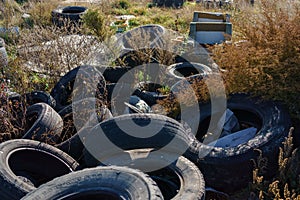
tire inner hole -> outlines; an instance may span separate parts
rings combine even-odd
[[[174,70],[175,75],[182,77],[187,77],[197,74],[203,73],[203,71],[199,69],[197,69],[191,65],[191,66],[182,67],[176,68],[175,72]]]
[[[8,164],[10,168],[15,175],[20,177],[23,181],[28,182],[36,187],[37,187],[55,178],[63,175],[68,173],[72,171],[67,164],[57,157],[48,153],[44,151],[33,149],[27,149],[23,148],[25,149],[20,149],[15,151],[9,156],[8,160]]]
[[[164,199],[171,199],[177,195],[179,190],[180,190],[181,181],[179,175],[173,170],[167,167],[164,168],[156,171],[150,172],[148,173],[151,178],[156,182],[163,195]]]
[[[240,128],[240,130],[243,130],[248,128],[253,127],[257,129],[257,132],[259,132],[262,127],[262,120],[260,116],[256,113],[250,111],[238,109],[231,109],[231,110],[237,118],[239,122]],[[197,134],[196,133],[196,138],[201,142],[203,142],[204,138],[203,138],[206,134],[208,130],[211,118],[211,116],[208,116],[199,123],[199,126]],[[219,116],[221,116],[220,113]]]

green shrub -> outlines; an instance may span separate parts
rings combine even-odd
[[[98,37],[100,41],[103,41],[109,37],[112,33],[112,32],[108,27],[106,23],[107,23],[107,16],[106,16],[99,10],[93,9],[89,9],[83,16],[82,18],[84,23],[84,25],[88,32]]]
[[[128,0],[120,0],[116,2],[115,2],[113,6],[115,8],[121,9],[125,9],[125,10],[131,7],[131,5]]]
[[[145,8],[137,8],[133,9],[133,14],[141,16],[145,15],[147,11],[146,10]]]
[[[141,25],[140,24],[138,20],[134,18],[129,20],[128,19],[128,23],[131,28],[134,27]]]
[[[147,6],[147,8],[151,8],[155,6],[153,3],[148,3]]]
[[[52,25],[51,16],[51,11],[55,9],[56,9],[59,4],[57,1],[38,1],[38,2],[33,5],[35,6],[30,6],[29,10],[28,8],[28,13],[30,13],[31,17],[32,21],[33,19],[34,24],[45,26],[46,26]]]

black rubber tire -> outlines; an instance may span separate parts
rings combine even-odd
[[[107,167],[100,167],[82,170],[57,178],[41,186],[41,187],[25,196],[22,200],[45,199],[45,200],[52,199],[115,199],[138,200],[162,200],[163,198],[159,189],[152,179],[141,171],[125,167],[113,166]]]
[[[108,107],[112,112],[113,115],[120,115],[124,114],[124,113],[126,106],[124,103],[125,102],[129,102],[129,100],[130,96],[132,95],[127,93],[132,89],[131,85],[128,83],[119,83],[118,87],[115,86],[118,84],[114,83],[111,83],[106,85],[106,98]]]
[[[74,135],[70,138],[55,146],[57,148],[61,150],[71,156],[82,166],[84,166],[85,161],[83,160],[84,156],[84,145],[79,135],[82,132],[89,131],[86,129],[81,129]]]
[[[132,85],[128,83],[124,83],[118,82],[120,83],[111,83],[106,85],[106,97],[108,108],[113,111],[112,112],[114,116],[118,115],[122,115],[126,109],[127,108],[124,102],[129,103],[130,99],[130,96],[137,96],[143,100],[149,105],[152,105],[156,103],[156,100],[152,95],[145,93],[138,89],[135,89],[135,87],[132,87]]]
[[[107,101],[111,107],[113,105],[114,105],[118,113],[122,113],[124,110],[124,106],[123,104],[119,105],[115,105],[114,102],[122,103],[119,101],[124,100],[124,102],[128,102],[130,100],[126,98],[128,98],[133,95],[135,95],[142,99],[143,100],[149,105],[151,106],[155,104],[156,104],[157,99],[151,95],[147,93],[143,92],[138,88],[132,88],[133,93],[131,95],[126,92],[131,89],[131,85],[126,83],[124,83],[120,84],[120,88],[117,89],[115,83],[111,83],[106,85],[107,95],[106,93]],[[112,97],[113,93],[115,95],[113,99]],[[117,91],[114,91],[115,87]]]
[[[14,102],[23,103],[23,102],[28,106],[30,106],[36,103],[45,103],[47,104],[53,108],[56,106],[56,102],[54,98],[49,94],[47,92],[41,91],[33,91],[33,92],[22,94],[24,95],[15,95],[8,98],[10,101]]]
[[[119,54],[118,58],[115,59],[114,62],[116,65],[125,66],[133,68],[137,66],[140,66],[144,64],[160,64],[168,66],[169,65],[173,63],[183,62],[187,60],[186,59],[180,56],[175,52],[173,52],[163,49],[163,45],[159,45],[161,46],[151,48],[147,48],[127,49],[123,49]]]
[[[52,23],[58,26],[59,27],[63,27],[61,26],[67,25],[65,20],[68,20],[73,23],[71,24],[79,25],[81,20],[81,16],[85,13],[87,9],[86,7],[78,6],[66,6],[68,7],[63,7],[56,9],[54,9],[51,13],[52,19]]]
[[[168,182],[168,177],[164,176],[168,174],[168,170],[172,171],[170,175],[171,176],[177,175],[181,183],[178,185],[180,186],[176,191],[176,195],[170,199],[175,200],[187,199],[200,200],[205,200],[205,183],[204,178],[198,167],[190,161],[181,155],[176,161],[167,167],[166,172],[162,169],[157,172],[161,177],[157,177],[155,172],[149,173],[150,177],[155,181],[156,181],[163,194],[163,195],[169,191],[163,188],[165,188],[164,184],[161,185],[158,181]],[[165,199],[169,199],[166,194]]]
[[[129,151],[132,156],[140,156],[136,159],[132,159],[126,156],[120,155],[115,155],[108,158],[105,162],[105,164],[110,165],[127,166],[133,168],[139,169],[143,171],[148,169],[149,166],[155,166],[159,163],[164,163],[168,164],[166,167],[153,171],[147,173],[157,184],[161,191],[165,199],[180,200],[184,199],[201,200],[205,198],[205,184],[203,176],[198,167],[193,163],[186,158],[181,155],[177,160],[173,161],[172,156],[169,156],[170,153],[162,151],[160,155],[156,154],[148,154],[151,149],[137,149]]]
[[[111,143],[107,144],[102,142],[99,146],[101,150],[100,160],[104,154],[106,158],[111,155],[117,154],[116,149],[112,149],[104,146],[110,146],[112,144],[123,150],[128,150],[144,148],[153,148],[157,150],[164,148],[164,150],[169,152],[189,155],[189,152],[197,152],[195,148],[197,144],[195,136],[180,123],[173,119],[162,115],[145,113],[141,114],[135,114],[129,114],[118,116],[100,123],[91,129],[91,131],[80,137],[85,138],[85,145],[88,146],[99,140],[99,129]],[[123,129],[125,126],[127,131],[131,131],[127,129],[127,128],[132,129],[131,123],[133,122],[140,127],[147,126],[151,121],[151,126],[162,127],[156,134],[150,137],[144,137],[141,131],[141,137],[135,137],[126,133]],[[96,166],[101,162],[96,159],[90,154],[89,149],[87,149],[85,157],[86,166]],[[137,130],[132,130],[131,134],[136,131]],[[121,128],[117,125],[122,125],[122,130]],[[170,141],[173,144],[169,145]],[[182,150],[187,150],[183,152]]]
[[[183,6],[184,1],[182,0],[163,0],[165,1],[154,0],[153,3],[158,6],[161,7],[168,7],[179,8]]]
[[[51,91],[51,95],[56,101],[56,105],[55,110],[58,111],[62,109],[66,106],[70,104],[71,104],[71,100],[70,100],[74,85],[76,79],[77,73],[78,73],[80,69],[82,73],[86,72],[88,76],[93,72],[93,76],[98,76],[99,78],[99,85],[98,89],[100,93],[104,93],[105,84],[105,80],[102,74],[98,71],[97,67],[94,67],[86,65],[84,66],[80,66],[73,69],[64,75],[54,87]]]
[[[17,139],[4,142],[0,144],[0,194],[0,200],[11,200],[15,199],[17,200],[21,198],[29,192],[35,190],[38,186],[47,182],[55,178],[76,170],[78,167],[78,163],[72,158],[65,153],[54,147],[37,141],[21,139]]]
[[[72,107],[71,105],[60,111],[60,114],[63,115],[64,121],[64,122],[69,123],[71,123],[70,127],[64,127],[63,138],[61,138],[59,142],[60,142],[56,147],[63,151],[67,153],[79,162],[82,163],[81,158],[82,160],[83,154],[84,146],[79,136],[82,132],[86,132],[94,126],[86,126],[77,131],[75,126],[73,122],[73,118]],[[96,124],[105,120],[112,118],[112,116],[110,112],[107,108],[102,108],[97,111],[98,116],[96,117],[91,118],[89,122],[85,122],[87,124],[91,122],[91,124]],[[84,99],[83,101],[78,102],[74,102],[80,105],[85,103]],[[92,113],[90,115],[94,116]]]
[[[139,37],[143,38],[148,37],[150,36],[149,41],[142,41],[146,43],[142,48],[149,47],[153,48],[155,46],[151,46],[153,43],[158,42],[159,42],[160,39],[166,32],[165,28],[163,26],[155,24],[150,24],[146,25],[140,26],[129,31],[123,34],[121,38],[121,41],[124,49],[133,49],[137,48],[135,45],[131,46],[132,43],[136,42],[135,37]],[[148,34],[149,35],[144,35],[144,34]],[[142,45],[140,44],[135,44],[138,45]]]
[[[193,75],[200,74],[206,75],[207,74],[212,73],[212,69],[205,65],[200,63],[190,62],[185,62],[181,63],[176,63],[168,67],[168,71],[170,75],[179,80],[180,80]]]
[[[151,56],[152,55],[156,55],[155,51],[157,50],[155,49],[143,48],[145,49],[140,49],[134,50],[136,49],[124,50],[120,55],[114,62],[115,64],[120,66],[133,68],[144,64],[153,63],[158,63],[158,62],[155,57]],[[152,52],[154,52],[149,55],[148,51]]]
[[[252,160],[257,160],[259,153],[254,149],[260,149],[265,157],[268,159],[268,163],[266,172],[264,175],[264,179],[269,179],[274,176],[277,170],[278,162],[278,156],[279,148],[284,140],[288,135],[291,123],[289,114],[285,108],[280,103],[272,101],[264,101],[260,98],[256,97],[251,97],[245,94],[232,94],[227,101],[227,108],[233,111],[239,121],[248,126],[253,126],[258,128],[258,131],[253,139],[244,144],[241,144],[235,147],[222,148],[220,147],[213,147],[209,154],[208,154],[203,158],[199,158],[203,151],[206,151],[210,148],[202,143],[199,147],[198,154],[192,159],[199,167],[201,171],[205,174],[205,178],[207,185],[222,192],[231,193],[247,186],[252,180],[252,172],[254,166]],[[204,105],[200,105],[201,114],[198,132],[196,136],[199,140],[206,132],[205,126],[206,128],[205,120],[210,119],[211,113],[211,104],[206,104]]]
[[[60,138],[60,142],[66,141],[66,140],[70,138],[77,133],[78,130],[76,128],[74,124],[73,117],[73,106],[77,107],[75,108],[82,107],[86,108],[82,111],[84,113],[75,113],[79,115],[81,114],[85,115],[90,114],[91,116],[96,113],[97,113],[97,118],[98,122],[100,122],[107,119],[112,118],[112,115],[109,109],[106,108],[106,106],[103,106],[101,101],[97,102],[97,98],[87,98],[76,102],[74,102],[61,110],[58,113],[61,117],[63,119],[64,127]]]
[[[109,67],[103,66],[101,66],[97,68],[99,68],[99,71],[101,71],[107,83],[117,83],[120,78],[131,69],[130,67],[122,66],[111,66],[113,67],[107,66]],[[133,79],[133,76],[132,77]]]
[[[7,99],[6,100],[2,102],[4,106],[5,105],[10,108],[12,116],[12,122],[15,127],[19,127],[24,130],[25,121],[26,117],[26,111],[29,106],[31,106],[36,103],[45,103],[52,107],[55,107],[56,103],[56,102],[53,97],[49,94],[45,92],[41,91],[35,91],[33,92],[23,94],[13,93],[9,94]]]
[[[157,100],[159,100],[164,97],[157,95],[158,96],[151,95],[151,94],[141,90],[140,88],[139,90],[139,88],[135,90],[133,94],[134,95],[138,96],[140,98],[146,102],[149,106],[151,106],[157,103]]]
[[[63,126],[63,121],[59,114],[52,108],[47,104],[43,103],[38,103],[29,107],[26,112],[26,122],[27,129],[24,134],[22,138],[25,139],[33,139],[52,144],[57,142],[59,139],[62,132]]]
[[[73,87],[78,70],[79,72],[80,67],[78,67],[73,69],[64,75],[58,82],[51,91],[50,93],[52,97],[56,100],[56,105],[55,110],[58,111],[62,109],[66,106],[72,102],[68,102],[68,98],[70,98],[70,96],[73,90]]]
[[[168,95],[159,93],[158,89],[163,87],[161,84],[155,83],[148,81],[146,82],[141,82],[137,85],[135,86],[137,89],[134,94],[139,97],[143,100],[149,105],[151,106],[157,103],[158,100],[162,100],[168,97]],[[149,93],[151,92],[155,92],[158,94]]]

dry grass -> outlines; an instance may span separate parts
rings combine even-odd
[[[300,156],[298,148],[293,148],[293,139],[292,134],[293,128],[291,128],[289,135],[283,143],[283,147],[280,147],[278,162],[279,169],[276,176],[273,180],[269,181],[264,180],[263,173],[267,165],[266,161],[262,154],[260,155],[255,163],[255,169],[253,172],[253,182],[250,186],[251,195],[253,199],[259,198],[260,199],[274,199],[278,200],[283,199],[288,199],[295,200],[300,198],[300,190],[299,186],[300,182],[300,172],[299,168],[300,160],[299,161]]]
[[[26,121],[25,115],[26,109],[23,105],[18,102],[12,101],[9,100],[7,95],[6,92],[6,86],[7,86],[4,81],[1,85],[0,92],[0,143],[11,139],[20,138],[25,129]]]
[[[253,8],[244,8],[234,14],[233,21],[237,35],[234,39],[233,44],[217,46],[214,50],[214,58],[220,66],[229,71],[225,75],[227,82],[227,88],[229,92],[249,92],[276,100],[280,100],[286,103],[289,107],[291,112],[295,114],[299,113],[300,109],[300,105],[295,103],[300,99],[300,85],[299,87],[300,73],[300,26],[299,22],[300,18],[300,6],[298,2],[294,1],[279,1],[262,0]]]

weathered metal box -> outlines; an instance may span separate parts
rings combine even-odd
[[[231,15],[222,13],[214,12],[203,12],[195,11],[194,14],[193,18],[193,22],[230,22],[230,16]]]

